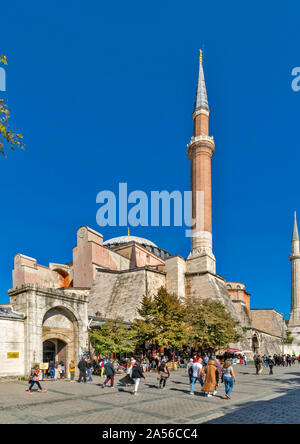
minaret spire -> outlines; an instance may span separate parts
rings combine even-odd
[[[299,241],[299,237],[297,221],[296,210],[294,213],[294,225],[293,230],[292,241]]]
[[[208,103],[206,87],[204,74],[203,65],[203,54],[202,50],[200,50],[199,63],[199,70],[197,88],[195,101],[194,112],[197,110],[203,109],[209,111],[209,107]]]
[[[298,227],[297,223],[296,210],[294,213],[294,222],[291,246],[291,253],[289,257],[291,264],[292,268],[291,279],[291,309],[289,322],[287,327],[293,332],[292,336],[298,335],[299,331],[300,323],[300,261],[299,238]]]
[[[190,261],[190,266],[198,271],[208,271],[215,274],[215,260],[212,249],[212,206],[211,183],[211,159],[215,149],[213,137],[209,137],[209,116],[210,114],[207,97],[203,66],[203,54],[200,50],[199,65],[199,70],[196,97],[193,115],[193,136],[188,146],[188,155],[191,162],[191,180],[192,202],[192,227],[191,252],[189,256]]]

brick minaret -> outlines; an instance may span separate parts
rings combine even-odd
[[[188,146],[188,155],[191,162],[191,179],[192,201],[192,216],[193,220],[191,234],[192,232],[191,252],[189,256],[190,261],[199,257],[197,269],[200,271],[209,271],[215,274],[215,260],[212,249],[212,206],[211,183],[211,160],[215,147],[213,137],[209,137],[209,117],[210,113],[207,96],[202,59],[202,51],[200,51],[199,69],[199,73],[195,104],[193,115],[193,136]]]
[[[291,308],[290,317],[288,325],[288,329],[295,327],[300,327],[300,259],[299,240],[299,236],[296,215],[295,211],[294,218],[294,225],[292,239],[292,249],[289,258],[291,262],[292,269],[291,278]]]

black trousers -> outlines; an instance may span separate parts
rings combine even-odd
[[[159,385],[165,387],[167,378],[161,378],[159,382]]]
[[[80,373],[78,382],[82,382],[81,381],[83,377],[83,381],[86,382],[86,371],[80,370]]]

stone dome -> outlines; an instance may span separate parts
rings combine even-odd
[[[156,244],[155,244],[151,241],[147,239],[135,236],[129,236],[122,236],[109,239],[104,242],[103,241],[103,245],[108,247],[113,245],[117,245],[124,244],[131,242],[135,242],[142,245],[147,246],[154,247],[158,248]]]

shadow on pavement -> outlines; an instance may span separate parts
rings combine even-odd
[[[233,406],[230,405],[230,400],[227,404],[228,408],[234,408],[228,413],[215,419],[204,422],[204,424],[285,424],[300,424],[300,404],[299,400],[300,396],[300,388],[294,388],[292,389],[280,389],[275,392],[279,394],[279,397],[268,400],[244,402]],[[234,400],[234,391],[232,395],[232,400]],[[295,381],[299,381],[298,377]]]

